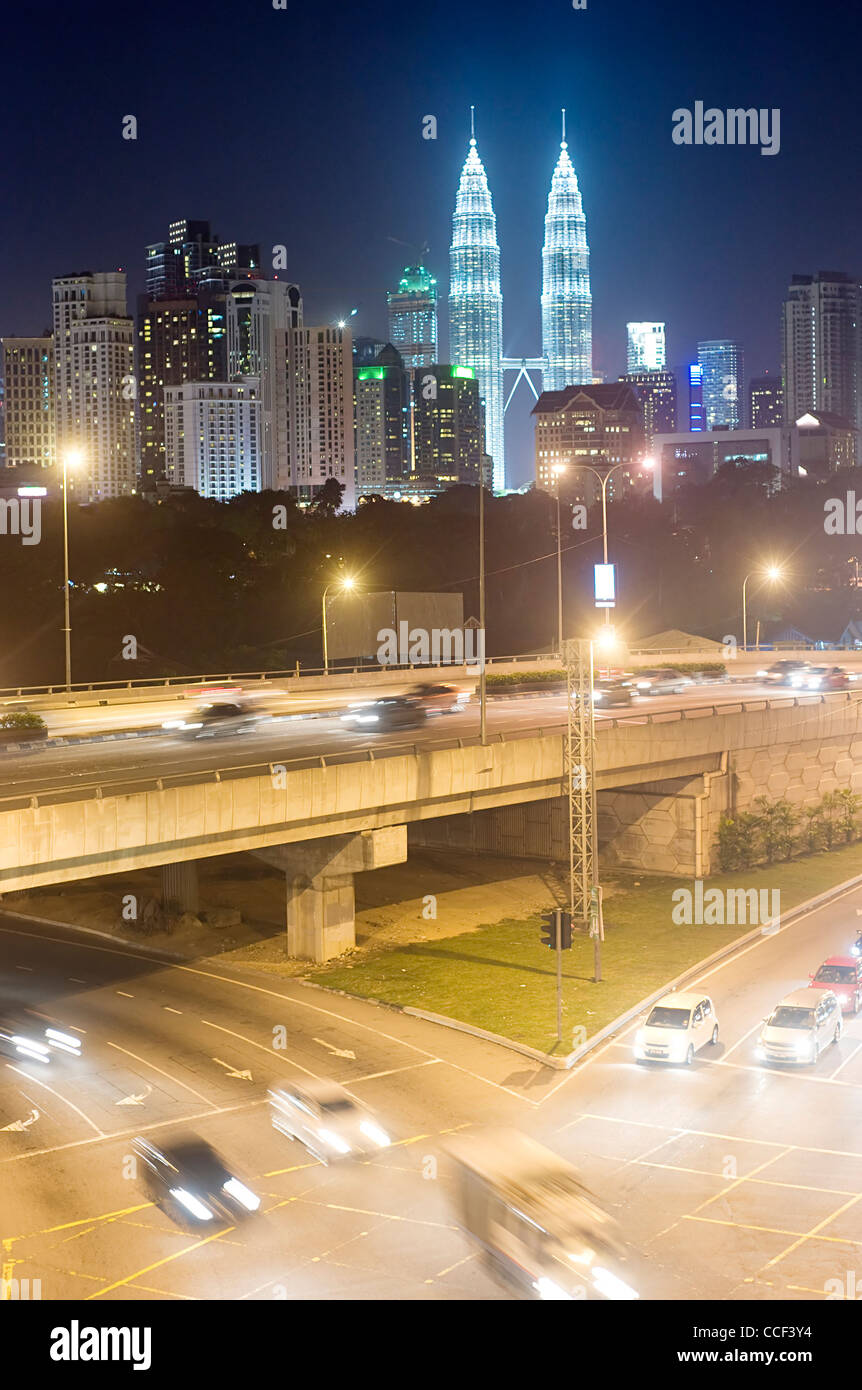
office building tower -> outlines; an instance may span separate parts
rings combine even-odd
[[[192,488],[203,497],[225,502],[245,491],[257,492],[261,487],[260,456],[261,421],[258,382],[251,378],[241,378],[230,382],[186,382],[165,388],[165,429],[166,479],[172,485]]]
[[[768,375],[751,378],[749,385],[749,418],[752,429],[781,426],[784,422],[783,388],[781,377]]]
[[[412,432],[410,392],[411,378],[399,353],[390,343],[381,350],[373,364],[354,367],[355,459],[357,497],[387,493],[387,485],[398,487],[408,479],[411,471],[411,438]]]
[[[714,430],[718,428],[737,429],[743,425],[742,415],[744,400],[743,350],[740,344],[732,340],[710,340],[697,343],[698,361],[702,371],[703,404],[706,430]]]
[[[260,276],[260,248],[257,244],[223,243],[212,233],[209,221],[182,219],[170,223],[168,240],[146,246],[146,299],[151,300],[186,297],[211,282]]]
[[[543,271],[541,305],[542,319],[542,351],[547,363],[543,373],[544,391],[558,391],[571,384],[592,383],[592,305],[586,223],[577,177],[568,152],[563,111],[563,133],[558,160],[553,173],[545,220],[545,235],[542,256]]]
[[[195,295],[176,299],[147,300],[145,296],[139,297],[138,326],[139,423],[142,492],[152,492],[159,480],[165,477],[164,392],[166,387],[189,381],[226,381],[228,374],[225,292],[200,289]]]
[[[689,369],[689,428],[691,432],[701,432],[705,427],[702,370],[700,364],[690,364]]]
[[[413,370],[414,441],[414,478],[420,483],[440,490],[459,483],[476,485],[482,475],[484,455],[484,433],[477,375],[473,369],[465,366],[437,364],[429,368]]]
[[[5,383],[5,465],[11,467],[52,467],[55,462],[55,371],[53,337],[47,334],[40,337],[8,337],[0,340],[0,373]]]
[[[468,153],[462,171],[455,204],[450,260],[449,318],[450,328],[450,351],[454,364],[472,368],[475,372],[485,413],[486,447],[493,459],[495,491],[505,488],[504,414],[502,351],[502,299],[500,275],[500,255],[496,232],[496,222],[485,170],[478,154],[475,136],[471,136]]]
[[[663,371],[666,366],[665,324],[652,322],[629,322],[627,326],[627,360],[626,375],[636,372],[651,371]]]
[[[627,372],[621,379],[635,390],[642,408],[646,444],[649,449],[654,435],[662,433],[673,433],[676,429],[676,377],[672,372],[664,370],[641,370]]]
[[[55,360],[55,444],[58,460],[73,450],[80,451],[82,467],[75,479],[75,487],[92,501],[133,493],[136,489],[134,337],[133,322],[126,312],[126,275],[122,272],[93,273],[81,272],[53,280],[53,329]]]
[[[436,281],[423,265],[405,268],[397,290],[387,292],[390,343],[401,355],[406,369],[433,364],[438,359],[437,342],[437,294]]]
[[[247,280],[233,285],[227,297],[228,380],[242,375],[259,381],[259,412],[261,424],[261,486],[265,489],[278,486],[277,480],[289,477],[290,465],[287,334],[302,326],[302,300],[298,286],[287,281]]]
[[[599,385],[569,386],[562,390],[542,393],[532,411],[535,422],[536,486],[549,491],[559,486],[555,469],[563,469],[567,497],[590,504],[598,497],[598,480],[582,465],[590,465],[601,474],[617,464],[625,464],[608,482],[608,497],[623,495],[640,481],[645,449],[640,403],[634,389],[624,382]]]
[[[354,368],[374,365],[378,355],[388,346],[385,342],[366,336],[360,336],[353,339],[352,348],[352,355]]]
[[[805,413],[824,411],[841,418],[857,429],[862,428],[862,296],[858,279],[842,272],[821,271],[814,275],[794,275],[783,307],[782,326],[782,367],[785,423],[792,424]]]
[[[294,327],[287,330],[288,366],[288,468],[276,477],[273,487],[293,490],[301,505],[311,504],[328,478],[335,478],[344,488],[342,506],[343,510],[354,510],[356,503],[352,345],[349,328],[327,327]]]

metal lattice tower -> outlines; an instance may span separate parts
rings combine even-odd
[[[573,921],[589,926],[591,892],[598,879],[595,801],[595,720],[593,700],[594,677],[592,643],[584,639],[570,639],[563,643],[562,657],[566,674],[567,698],[567,733],[565,749],[565,774],[568,788],[570,859],[570,908]]]

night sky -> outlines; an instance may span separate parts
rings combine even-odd
[[[50,279],[73,270],[127,269],[131,309],[143,282],[144,245],[164,238],[174,217],[208,218],[222,240],[259,241],[265,259],[276,242],[288,248],[288,275],[302,286],[308,323],[325,322],[358,305],[355,332],[385,336],[385,294],[413,253],[386,238],[431,246],[429,262],[443,292],[443,347],[451,212],[469,135],[469,105],[476,105],[478,142],[494,200],[502,259],[505,352],[510,356],[539,353],[542,223],[559,141],[559,107],[567,107],[568,140],[584,199],[591,256],[595,366],[612,378],[623,370],[627,319],[666,320],[669,366],[690,361],[698,338],[734,336],[745,344],[747,376],[779,368],[779,308],[791,274],[825,268],[860,273],[858,46],[851,33],[853,9],[833,3],[636,3],[632,0],[590,0],[584,12],[564,0],[511,3],[311,5],[292,0],[280,11],[268,0],[181,6],[153,0],[142,6],[49,5],[7,10],[4,25],[4,179],[1,335],[39,332],[50,325]],[[781,108],[781,150],[769,158],[754,148],[678,147],[671,140],[671,113],[700,99],[708,106]],[[507,462],[511,486],[533,477],[527,392],[507,427]],[[421,121],[429,113],[438,119],[438,140],[422,140]],[[136,143],[120,138],[125,114],[139,118]]]

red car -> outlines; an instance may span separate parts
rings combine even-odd
[[[792,687],[807,690],[838,690],[848,688],[851,678],[848,672],[843,667],[821,665],[823,666],[810,666],[806,669],[794,674],[791,678],[790,683]]]
[[[444,684],[420,684],[411,688],[407,693],[408,698],[428,713],[457,712],[470,700],[470,690]]]
[[[857,1014],[862,1003],[862,959],[851,956],[834,956],[827,959],[821,966],[815,975],[810,976],[810,987],[820,989],[831,989],[838,999],[843,1012]]]

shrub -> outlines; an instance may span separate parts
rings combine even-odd
[[[45,722],[41,716],[34,712],[23,710],[7,711],[0,716],[0,730],[35,729],[46,729]]]

